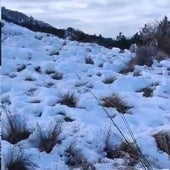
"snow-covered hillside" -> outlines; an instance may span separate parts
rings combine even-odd
[[[1,92],[2,129],[3,134],[2,147],[2,169],[7,170],[7,164],[13,152],[13,160],[22,151],[32,163],[31,169],[42,170],[67,170],[71,169],[92,170],[99,170],[138,169],[142,168],[140,161],[134,151],[129,151],[128,146],[122,147],[125,140],[109,118],[111,118],[125,136],[128,141],[133,142],[129,133],[127,126],[123,120],[127,121],[144,156],[150,164],[150,167],[157,169],[168,169],[170,166],[170,157],[167,152],[170,151],[170,131],[170,60],[164,60],[159,63],[155,60],[152,67],[140,66],[135,66],[135,71],[125,74],[119,73],[135,55],[126,49],[123,53],[118,48],[108,49],[95,44],[83,43],[60,39],[52,35],[40,33],[36,33],[16,25],[3,21],[4,25],[2,29],[2,64],[1,71],[2,75]],[[25,123],[29,135],[22,140],[15,140],[8,137],[9,127],[9,120],[16,121],[18,126]],[[119,96],[123,103],[128,106],[122,113],[120,109],[116,107],[107,107],[103,106],[106,98],[112,96],[112,94]],[[40,139],[49,135],[53,131],[58,134],[52,141],[46,149],[40,145]],[[161,148],[159,140],[163,141],[161,144],[166,146],[164,152]],[[149,89],[152,93],[148,94]],[[105,113],[109,113],[110,117]]]

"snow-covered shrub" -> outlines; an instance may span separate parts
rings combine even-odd
[[[30,76],[26,76],[24,80],[27,81],[35,81],[36,79],[34,77]]]
[[[128,74],[126,73],[133,72],[134,71],[134,67],[136,63],[134,62],[136,62],[135,59],[136,58],[132,58],[126,65],[126,66],[121,69],[119,73],[124,74]]]
[[[59,72],[55,71],[55,72],[51,74],[51,78],[57,80],[61,80],[63,78],[63,74]]]
[[[2,163],[4,167],[4,170],[34,170],[36,166],[30,159],[30,156],[25,154],[22,150],[19,150],[15,148],[10,147],[12,148],[8,148],[8,149],[4,155],[3,156],[3,161]]]
[[[85,58],[85,62],[86,64],[90,64],[93,65],[94,63],[94,62],[90,56],[89,56]]]
[[[41,67],[39,66],[37,66],[33,69],[38,73],[42,73]]]
[[[53,51],[48,55],[52,56],[55,55],[59,55],[60,54],[59,51]]]
[[[61,122],[56,122],[56,123],[49,127],[47,131],[45,131],[38,125],[37,124],[36,133],[36,141],[35,141],[38,148],[41,152],[44,151],[48,153],[50,153],[54,146],[58,143],[59,143],[59,141],[58,137],[60,134],[62,130],[61,126],[62,126]]]
[[[27,126],[26,122],[26,118],[24,117],[19,116],[21,115],[15,115],[17,114],[12,115],[9,111],[7,111],[5,117],[2,121],[3,128],[2,129],[2,139],[7,141],[13,144],[15,144],[22,140],[27,139],[31,133],[28,129]]]
[[[109,84],[113,83],[116,79],[115,77],[111,76],[106,78],[103,80],[104,85],[105,84]]]
[[[55,72],[55,70],[53,69],[49,69],[45,70],[45,73],[48,74],[54,74]]]
[[[137,50],[135,60],[135,64],[138,65],[142,66],[145,65],[149,67],[151,67],[151,66],[153,63],[153,58],[156,57],[157,53],[157,49],[155,47],[149,46],[142,46],[141,48],[140,46]]]
[[[152,97],[153,93],[153,89],[149,87],[146,87],[142,89],[137,92],[143,92],[143,96],[146,97]]]
[[[131,106],[128,105],[125,101],[120,98],[117,94],[113,93],[112,95],[104,97],[101,99],[101,105],[105,107],[111,107],[115,108],[118,112],[122,113],[126,113],[130,108],[131,110]]]
[[[76,147],[75,143],[71,143],[65,151],[65,162],[69,167],[76,168],[80,168],[80,170],[95,170],[95,169],[94,165],[87,161],[82,154]]]
[[[26,67],[26,65],[24,64],[20,64],[17,68],[17,72],[19,72],[23,71]]]
[[[61,80],[63,76],[63,74],[62,73],[57,71],[54,69],[49,69],[45,70],[45,73],[51,76],[51,78],[57,80]]]
[[[77,99],[73,93],[66,93],[62,95],[60,100],[57,102],[63,105],[66,105],[70,107],[76,107],[77,103]]]

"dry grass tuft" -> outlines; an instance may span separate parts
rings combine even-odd
[[[130,106],[116,94],[113,93],[111,96],[108,96],[101,99],[101,105],[105,107],[111,107],[115,108],[118,112],[122,113],[126,113],[126,112],[133,107]]]
[[[153,135],[153,137],[154,137],[157,144],[157,146],[161,151],[166,152],[169,156],[170,154],[170,134],[162,132],[160,132]]]
[[[30,156],[26,155],[23,151],[14,149],[15,148],[12,148],[8,150],[7,153],[4,157],[5,158],[4,161],[5,168],[8,170],[34,170],[36,166],[35,165],[30,159]]]
[[[76,107],[77,103],[77,99],[73,93],[67,93],[65,94],[64,94],[58,102],[59,103],[63,105],[67,105],[69,107]]]
[[[13,144],[15,144],[22,140],[27,139],[31,133],[28,129],[27,126],[26,122],[26,118],[22,117],[18,115],[10,115],[12,114],[8,111],[6,115],[6,120],[2,120],[2,126],[3,124],[2,133],[2,139],[7,141]]]
[[[37,127],[36,131],[37,141],[38,147],[40,151],[40,152],[44,151],[48,153],[50,153],[55,145],[58,143],[59,143],[59,141],[58,137],[62,130],[61,126],[61,122],[56,122],[54,126],[48,128],[50,129],[47,131],[42,130],[42,129],[38,124]]]
[[[149,87],[146,87],[142,89],[137,92],[143,92],[143,96],[146,97],[152,97],[153,95],[153,89]]]

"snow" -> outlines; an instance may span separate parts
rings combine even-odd
[[[120,74],[119,71],[126,66],[134,54],[127,50],[123,53],[119,53],[119,48],[108,49],[95,44],[74,42],[69,40],[60,39],[54,36],[36,32],[36,33],[16,25],[3,21],[4,25],[2,29],[2,65],[1,69],[2,75],[2,82],[0,86],[2,121],[5,119],[6,109],[11,110],[13,114],[25,115],[27,124],[32,131],[31,135],[26,139],[15,144],[16,148],[22,149],[26,153],[31,155],[31,159],[37,166],[36,170],[51,170],[58,169],[67,170],[71,167],[65,164],[65,151],[72,142],[78,155],[95,166],[96,170],[106,170],[122,168],[126,168],[126,161],[122,158],[108,159],[103,149],[105,144],[105,140],[110,128],[112,133],[109,138],[110,145],[119,145],[123,140],[116,128],[112,125],[110,120],[99,103],[100,99],[113,93],[117,94],[132,107],[124,116],[129,124],[142,151],[155,169],[168,169],[170,166],[170,156],[158,148],[153,136],[157,132],[165,132],[170,133],[170,69],[170,60],[168,59],[159,63],[155,61],[151,68],[144,66],[136,66],[134,71],[138,71],[142,74],[138,76],[133,76],[133,73],[124,74]],[[32,140],[36,138],[35,132],[37,124],[46,131],[50,128],[50,124],[56,121],[62,121],[62,131],[59,136],[61,143],[56,145],[50,153],[41,152],[32,144]],[[130,135],[122,119],[121,113],[112,108],[105,108],[107,110],[126,137],[130,138]],[[70,107],[59,103],[59,101],[66,92],[74,95],[77,100],[76,107]],[[154,89],[152,97],[145,98],[140,90],[146,87],[151,87]],[[8,147],[15,147],[6,141],[2,140],[3,149],[2,154],[6,154]],[[104,79],[111,76],[117,79],[111,84],[102,83]],[[61,73],[63,78],[57,80],[52,78],[52,74]],[[85,64],[85,57],[90,57],[94,62],[94,64]],[[65,121],[65,117],[70,117],[72,121]],[[133,168],[140,169],[140,165],[138,164]],[[52,55],[53,52],[60,52],[56,55]],[[72,169],[80,169],[78,166]],[[98,66],[103,63],[103,67]],[[23,64],[25,67],[22,71]],[[5,170],[5,166],[1,168]],[[46,73],[50,71],[53,73]],[[95,95],[98,100],[94,96]]]

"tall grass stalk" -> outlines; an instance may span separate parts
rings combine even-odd
[[[102,108],[106,114],[113,124],[114,126],[118,131],[125,141],[130,147],[130,148],[135,149],[136,149],[139,157],[139,160],[141,164],[143,170],[153,170],[153,169],[150,163],[145,157],[142,153],[142,152],[139,146],[132,130],[130,127],[130,126],[124,115],[121,112],[120,114],[123,121],[128,131],[133,142],[132,144],[128,138],[127,138],[119,127],[113,119],[109,113],[105,108],[103,105]],[[98,98],[92,91],[91,93],[98,102],[100,103]],[[111,102],[110,104],[112,104]],[[114,105],[113,106],[114,108]]]

